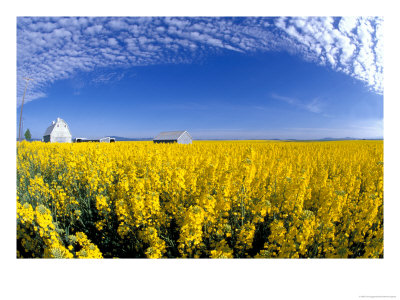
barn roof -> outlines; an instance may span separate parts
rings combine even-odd
[[[46,136],[51,134],[54,128],[57,124],[62,122],[66,124],[66,123],[63,119],[59,118],[58,117],[56,121],[52,121],[52,123],[46,130],[43,136]]]
[[[52,125],[47,128],[44,134],[44,136],[50,135],[54,128],[56,124],[53,120],[53,122]]]
[[[184,134],[187,131],[168,131],[166,132],[162,132],[157,135],[154,139],[155,140],[178,140],[180,136]]]

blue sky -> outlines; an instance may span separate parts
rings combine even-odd
[[[23,78],[27,76],[35,80],[29,83],[23,111],[24,129],[29,128],[33,136],[40,139],[52,120],[60,117],[66,120],[74,137],[99,137],[113,135],[128,137],[154,137],[158,132],[166,130],[188,130],[194,138],[203,139],[315,139],[329,137],[379,138],[383,136],[383,20],[375,17],[349,18],[283,18],[185,18],[181,17],[155,18],[73,18],[24,18],[17,18],[17,121],[25,84]]]

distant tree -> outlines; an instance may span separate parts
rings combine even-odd
[[[24,135],[26,140],[29,140],[27,141],[31,140],[32,137],[31,136],[30,130],[28,129],[27,129]]]

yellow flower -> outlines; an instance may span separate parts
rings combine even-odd
[[[383,141],[296,142],[267,141],[196,141],[192,145],[156,144],[149,142],[51,144],[38,142],[17,144],[17,257],[97,258],[131,254],[141,257],[157,258],[166,257],[211,257],[220,258],[241,257],[286,258],[309,257],[383,257]],[[113,253],[102,253],[101,249],[111,249]]]

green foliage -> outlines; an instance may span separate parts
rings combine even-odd
[[[29,139],[30,141],[32,137],[29,129],[27,129],[24,135],[25,139],[29,141]]]

